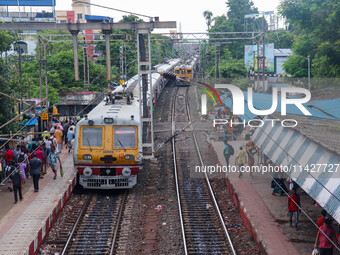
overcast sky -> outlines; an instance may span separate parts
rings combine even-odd
[[[179,24],[181,24],[182,32],[205,32],[207,27],[202,13],[206,10],[211,11],[214,16],[219,16],[227,12],[226,3],[225,5],[226,0],[209,0],[205,1],[191,0],[172,0],[168,1],[154,0],[122,0],[118,1],[112,0],[91,0],[91,3],[97,4],[119,9],[142,14],[153,17],[158,16],[161,21],[177,21],[177,29],[179,32]],[[253,0],[256,7],[261,11],[276,11],[276,9],[279,4],[280,0]],[[91,13],[94,15],[100,15],[113,17],[115,22],[119,21],[123,15],[129,15],[119,12],[91,6]],[[56,0],[57,3],[56,10],[71,10],[71,0]],[[147,18],[140,17],[146,21],[147,21]]]

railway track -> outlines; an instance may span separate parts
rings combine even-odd
[[[193,177],[190,172],[190,162],[195,160],[197,165],[204,165],[195,134],[194,132],[189,132],[181,134],[181,136],[172,140],[173,157],[177,196],[182,232],[182,236],[185,254],[236,254],[236,253],[223,219],[208,177],[206,174],[204,175]],[[187,122],[191,121],[188,103],[188,91],[189,87],[185,88],[178,88],[176,94],[172,107],[172,134],[174,135],[176,128],[176,123]],[[191,151],[190,144],[194,144],[195,151]]]
[[[128,192],[127,191],[121,195],[108,196],[99,194],[89,196],[84,204],[82,209],[69,235],[65,245],[61,253],[62,255],[67,254],[114,254],[116,245],[119,228]]]

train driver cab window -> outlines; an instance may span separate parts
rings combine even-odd
[[[136,146],[136,127],[115,127],[114,130],[114,148],[135,148]]]
[[[187,73],[190,74],[192,73],[192,70],[188,69],[190,70],[187,70]]]
[[[101,128],[88,127],[84,127],[82,130],[82,146],[85,147],[102,147],[102,135],[103,129]]]
[[[179,68],[178,70],[177,68],[175,71],[175,74],[179,74],[180,72]]]

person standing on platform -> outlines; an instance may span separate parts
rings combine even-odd
[[[43,156],[43,175],[47,174],[47,158],[49,154],[49,151],[46,146],[46,143],[43,143],[41,150],[42,150],[44,158]]]
[[[13,160],[13,151],[10,149],[8,145],[7,144],[5,148],[6,148],[5,159],[7,166],[9,163],[9,162]]]
[[[39,181],[42,167],[42,163],[40,159],[37,158],[37,154],[35,153],[33,153],[33,157],[30,162],[30,174],[32,175],[34,187],[34,192],[38,192],[39,190]]]
[[[14,162],[18,162],[18,157],[21,152],[21,147],[22,146],[18,145],[17,144],[16,149],[13,150],[13,158]]]
[[[28,144],[28,148],[29,152],[33,152],[36,148],[37,146],[36,142],[32,140],[33,141]]]
[[[74,134],[73,128],[70,128],[70,129],[67,133],[68,149],[69,154],[72,148],[71,142],[73,139],[75,132]]]
[[[0,185],[2,186],[6,185],[2,183],[3,178],[5,178],[4,170],[5,168],[5,164],[6,166],[3,156],[2,152],[0,155]]]
[[[327,215],[327,211],[323,209],[321,212],[321,214],[322,216],[318,218],[316,225],[320,228],[324,223],[324,221]]]
[[[331,218],[327,216],[324,221],[324,225],[321,226],[316,237],[314,248],[318,248],[318,243],[320,240],[319,247],[320,251],[320,255],[333,255],[333,247],[334,247],[333,243],[336,243],[336,232],[333,226],[332,225],[332,220]],[[331,240],[333,241],[331,243],[330,239]]]
[[[241,168],[245,165],[246,161],[246,152],[244,151],[242,146],[239,147],[240,151],[238,153],[236,160],[236,162],[239,167],[239,177],[243,176],[242,175],[242,173]]]
[[[295,218],[295,220],[294,226],[295,230],[298,230],[299,213],[300,203],[300,196],[296,193],[296,189],[294,187],[292,191],[290,194],[287,199],[288,200],[288,204],[289,218],[290,226],[293,227],[292,222],[293,214]]]
[[[248,165],[250,169],[250,175],[252,176],[253,167],[255,162],[254,157],[255,155],[258,151],[253,142],[254,141],[248,141],[246,144],[246,148],[248,159]]]
[[[44,153],[41,149],[40,147],[35,151],[35,155],[36,154],[38,159],[43,163],[44,162]],[[40,177],[42,180],[43,176],[43,172],[42,172]],[[43,171],[43,164],[42,165],[42,169]]]
[[[61,166],[61,163],[60,158],[58,154],[57,152],[56,154],[56,150],[53,146],[51,152],[48,156],[49,165],[50,165],[52,170],[54,174],[54,179],[56,179],[57,175],[58,165],[58,161]]]
[[[75,140],[75,135],[74,135],[72,140],[71,143],[71,149],[70,153],[73,153],[73,151]]]
[[[45,141],[46,140],[46,136],[47,138],[50,137],[50,133],[46,130],[44,130],[42,134],[42,140]]]
[[[10,191],[11,193],[13,190],[13,185],[11,173],[12,173],[15,167],[14,165],[14,161],[12,160],[10,160],[5,169],[6,175],[6,176],[10,176],[8,178],[8,188]]]
[[[25,157],[27,155],[23,154],[20,154],[18,158],[18,164],[21,171],[22,172],[23,182],[24,183],[26,179],[26,175],[27,161],[26,162]]]
[[[65,124],[64,122],[62,126],[63,128],[63,137],[65,145],[65,147],[68,143],[67,135],[69,127],[69,123],[68,120],[65,120]]]
[[[20,201],[23,199],[22,192],[23,177],[22,172],[18,164],[16,164],[11,174],[11,176],[13,183],[14,198],[15,202],[14,203],[16,204],[18,200],[17,195],[17,193],[19,193],[19,197]]]
[[[234,151],[233,147],[229,144],[228,143],[226,139],[224,142],[225,146],[224,144],[224,156],[226,161],[226,165],[228,168],[229,164],[229,160],[232,155],[234,155]]]
[[[47,151],[47,155],[49,155],[50,151],[51,153],[52,142],[50,138],[48,137],[46,137],[45,139],[45,143],[44,141]]]
[[[60,153],[61,153],[62,147],[63,136],[63,132],[60,130],[60,126],[57,126],[57,128],[54,134],[55,139],[56,137],[57,145],[57,152]]]

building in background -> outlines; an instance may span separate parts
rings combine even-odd
[[[274,49],[274,53],[275,73],[277,75],[284,75],[285,73],[285,72],[283,68],[283,64],[287,61],[288,57],[293,55],[293,51],[290,49]]]
[[[91,9],[90,0],[84,0],[85,3],[80,3],[74,0],[72,0],[72,10],[56,10],[56,23],[92,23],[113,22],[113,18],[105,16],[91,15]],[[93,38],[98,37],[95,35],[102,32],[98,30],[84,30],[79,32],[85,34],[85,41],[81,43],[87,48],[87,53],[91,60],[94,60],[98,54],[95,53],[94,46],[92,43]],[[97,38],[95,39],[101,39]]]
[[[37,1],[31,0],[0,0],[0,22],[55,22],[55,12],[56,0],[41,0]]]
[[[54,23],[56,20],[55,14],[55,10],[56,0],[41,0],[37,1],[31,0],[0,0],[0,22],[2,23],[6,22],[10,23],[15,22],[49,22]],[[8,55],[17,54],[20,52],[23,55],[34,55],[37,44],[37,40],[35,36],[37,31],[27,30],[22,33],[24,37],[21,41],[18,41],[13,44],[11,50],[7,52]]]

